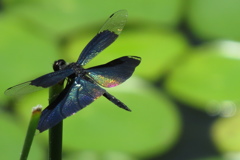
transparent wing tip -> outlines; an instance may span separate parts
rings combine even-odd
[[[127,10],[120,10],[116,12],[111,15],[107,20],[102,27],[99,32],[101,32],[107,30],[108,30],[115,33],[115,34],[119,35],[122,31],[127,21],[128,14]]]

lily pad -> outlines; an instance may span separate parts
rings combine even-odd
[[[239,153],[240,149],[240,128],[238,127],[240,119],[240,114],[238,111],[234,116],[226,118],[220,118],[213,124],[212,129],[212,137],[213,141],[220,152],[225,153],[232,153],[232,154],[232,158],[234,154],[233,153]],[[239,154],[237,154],[234,156],[238,155],[238,159],[239,158]]]
[[[193,30],[195,34],[201,38],[206,39],[223,39],[240,40],[240,34],[239,30],[240,26],[240,21],[238,21],[240,12],[240,1],[218,0],[193,0],[189,3],[188,22],[192,30]]]
[[[173,104],[165,97],[154,89],[148,86],[147,84],[135,79],[131,79],[127,83],[123,84],[119,88],[109,89],[109,92],[126,104],[132,109],[132,112],[125,111],[119,108],[107,100],[103,96],[90,105],[73,116],[68,118],[64,122],[64,133],[65,137],[64,144],[66,150],[93,150],[97,152],[104,153],[111,151],[121,152],[139,157],[146,157],[151,155],[163,153],[170,149],[177,139],[179,135],[181,121],[178,112]]]
[[[240,74],[238,74],[240,67],[240,60],[238,54],[235,52],[239,52],[240,44],[232,42],[223,42],[221,43],[214,43],[206,45],[191,51],[191,53],[182,60],[182,62],[177,64],[166,80],[165,86],[170,93],[176,98],[181,101],[203,110],[207,109],[217,102],[221,103],[225,101],[232,101],[235,103],[239,103],[240,87],[239,83],[240,79]]]
[[[111,151],[104,154],[102,153],[97,153],[96,151],[92,151],[88,150],[88,151],[77,152],[75,153],[71,153],[65,156],[64,157],[65,160],[71,160],[75,159],[80,160],[111,160],[138,160],[135,158],[120,152],[117,152]]]
[[[93,24],[97,21],[104,20],[113,13],[121,9],[127,9],[130,14],[132,19],[142,19],[142,21],[151,21],[166,25],[172,26],[176,26],[179,22],[181,17],[182,7],[182,0],[170,0],[160,1],[156,0],[152,1],[146,5],[146,1],[139,1],[137,6],[135,1],[122,0],[121,3],[115,2],[111,0],[107,0],[102,3],[102,1],[92,1],[90,0],[85,2],[76,0],[62,1],[50,0],[48,1],[36,1],[32,2],[30,1],[22,3],[18,2],[17,4],[5,2],[5,6],[9,11],[15,14],[25,20],[29,23],[43,29],[45,33],[58,37],[77,29],[83,27],[88,27],[89,23]],[[99,26],[94,26],[97,28]]]

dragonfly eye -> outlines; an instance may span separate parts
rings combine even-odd
[[[62,69],[66,66],[66,62],[62,59],[55,61],[53,65],[53,67],[54,71],[57,71]]]

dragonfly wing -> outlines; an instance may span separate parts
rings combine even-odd
[[[79,59],[78,59],[77,63],[81,65],[85,65],[86,64],[99,53],[115,41],[118,36],[122,31],[126,23],[128,14],[126,10],[120,10],[111,15],[108,19],[104,24],[97,35],[89,42],[80,55]]]
[[[9,88],[5,91],[5,94],[11,96],[15,96],[22,95],[34,92],[51,86],[63,80],[68,76],[74,73],[74,71],[73,70],[69,68],[70,69],[65,69],[50,73],[42,76],[31,81],[28,81],[17,85]]]
[[[41,132],[50,128],[54,126],[64,119],[65,118],[72,115],[78,111],[85,107],[91,103],[105,93],[105,90],[98,86],[83,79],[79,77],[75,77],[77,78],[73,79],[54,101],[46,108],[44,110],[41,115],[40,120],[38,125],[38,129]]]
[[[89,76],[93,78],[92,79],[100,85],[108,88],[116,86],[122,83],[128,79],[133,73],[135,69],[140,63],[141,59],[140,57],[132,56],[126,56],[119,58],[109,62],[103,65],[101,65],[87,69],[85,70],[87,71]]]
[[[38,87],[31,85],[31,81],[27,81],[29,82],[25,82],[14,86],[7,89],[4,93],[5,95],[12,96],[17,96],[26,94],[41,90],[43,89],[42,87]]]
[[[118,36],[121,33],[127,21],[127,19],[128,15],[127,10],[120,10],[116,12],[111,15],[104,24],[101,28],[99,32],[101,32],[107,30],[108,30],[117,34]]]

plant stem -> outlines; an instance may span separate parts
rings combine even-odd
[[[60,123],[50,129],[49,130],[49,160],[61,160],[62,158],[62,133],[63,121],[60,122]]]
[[[49,160],[61,160],[62,158],[62,137],[63,125],[63,121],[62,121],[55,126],[49,129]],[[49,93],[49,103],[50,103],[60,94],[63,89],[63,83],[58,83],[50,88]]]
[[[31,147],[32,143],[34,137],[38,122],[40,118],[41,112],[41,108],[43,108],[39,105],[35,107],[34,107],[32,111],[32,114],[28,128],[25,140],[21,155],[20,160],[27,160],[28,155]]]

